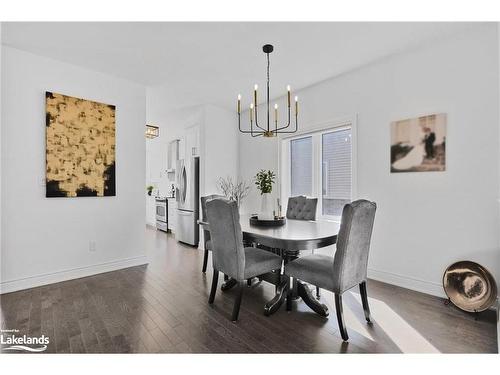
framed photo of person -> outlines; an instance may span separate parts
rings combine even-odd
[[[391,162],[391,173],[408,172],[418,172],[445,171],[446,167],[446,114],[434,114],[413,118],[391,122],[391,148],[390,152]]]

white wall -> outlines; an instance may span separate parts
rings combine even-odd
[[[497,341],[498,351],[500,354],[500,298],[497,298]],[[500,89],[500,24],[497,22],[497,31],[498,53],[499,63],[498,67],[499,71],[499,91]],[[499,164],[499,179],[498,202],[499,214],[500,212],[500,162]],[[500,92],[499,94],[498,108],[499,112],[499,130],[500,128]],[[499,221],[497,229],[500,234],[500,219]],[[498,152],[498,157],[500,161],[500,146]],[[497,279],[497,287],[500,283],[498,277]],[[500,130],[499,135],[500,137]],[[500,144],[500,138],[499,141]],[[500,290],[499,293],[500,295]]]
[[[0,115],[0,278],[1,280],[2,258],[1,254],[2,252],[2,198],[1,200],[2,192],[2,156],[1,158],[2,152],[2,116]],[[0,114],[2,110],[1,102],[2,94],[1,96],[2,89],[1,91],[2,83],[2,48],[1,44],[2,36],[2,29],[3,25],[0,21]]]
[[[145,263],[144,200],[145,151],[144,135],[145,113],[145,88],[127,81],[3,46],[2,67],[2,214],[1,291],[5,292]],[[45,198],[45,188],[43,184],[45,173],[45,112],[44,103],[46,90],[116,105],[116,197],[62,198]],[[95,252],[89,252],[89,244],[91,240],[96,242],[97,248]]]
[[[377,202],[378,208],[369,263],[371,277],[436,295],[443,295],[441,281],[444,269],[452,262],[463,259],[477,261],[491,270],[500,282],[499,221],[498,207],[499,189],[499,97],[498,38],[496,25],[490,24],[402,55],[393,56],[377,63],[302,90],[298,94],[301,102],[300,131],[345,116],[357,116],[358,156],[357,171],[358,197],[371,199]],[[390,121],[433,113],[448,113],[447,163],[445,172],[390,174]],[[278,169],[278,152],[276,139],[254,139],[240,134],[240,171],[244,178],[251,179],[259,168]],[[255,188],[245,207],[245,211],[255,211],[258,206],[259,198]]]
[[[185,139],[185,129],[194,125],[199,125],[200,131],[200,196],[210,194],[221,193],[217,190],[216,183],[219,177],[231,177],[236,178],[238,163],[238,137],[234,113],[212,105],[195,106],[176,110],[169,110],[167,103],[173,97],[168,87],[159,86],[147,88],[147,123],[160,127],[160,137],[146,141],[146,184],[152,184],[159,187],[159,195],[166,195],[170,189],[170,183],[165,172],[167,164],[167,153],[168,143],[173,139]],[[154,224],[154,210],[150,209],[147,213],[146,222]],[[147,205],[152,207],[152,203],[147,199]]]
[[[170,193],[171,182],[166,174],[168,143],[175,139],[183,139],[185,135],[185,128],[202,122],[204,110],[202,106],[198,106],[176,110],[171,110],[169,104],[172,99],[172,92],[168,87],[160,86],[147,88],[146,103],[146,115],[147,123],[159,127],[159,137],[146,140],[146,185],[154,185],[158,190],[158,195],[165,196]],[[146,222],[151,225],[155,226],[155,205],[154,198],[146,196]]]
[[[217,187],[217,182],[220,177],[224,178],[229,177],[236,179],[238,166],[238,132],[235,114],[215,106],[209,105],[205,107],[205,122],[202,131],[202,138],[201,150],[204,157],[203,164],[204,181],[200,195],[221,194]]]

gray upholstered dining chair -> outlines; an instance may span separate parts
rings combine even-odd
[[[290,197],[288,200],[286,216],[289,219],[305,220],[309,220],[316,221],[316,211],[318,199],[316,198],[308,198],[305,196],[298,196],[294,197]]]
[[[236,202],[223,199],[214,199],[206,202],[208,220],[210,228],[212,245],[213,277],[211,290],[208,302],[212,304],[214,301],[217,288],[219,271],[238,281],[237,290],[237,294],[232,313],[232,321],[236,321],[238,317],[243,291],[246,286],[246,280],[281,268],[282,261],[281,257],[268,251],[252,247],[243,247],[243,237],[239,219],[238,207]]]
[[[287,209],[286,216],[289,219],[303,220],[307,220],[316,221],[316,215],[318,199],[316,198],[308,198],[305,196],[295,196],[288,199]],[[318,300],[320,297],[320,288],[316,285],[316,296]],[[313,255],[315,250],[312,250]]]
[[[211,242],[210,231],[204,229],[203,233],[204,241],[204,253],[202,271],[204,273],[206,273],[209,251],[213,250]],[[218,195],[209,195],[200,198],[201,202],[202,214],[202,219],[205,223],[207,220],[207,216],[206,203],[212,199],[216,199],[225,198],[224,196]]]
[[[376,203],[365,200],[358,200],[344,206],[340,228],[337,241],[337,248],[334,257],[316,254],[302,257],[285,265],[285,274],[289,276],[312,284],[331,291],[335,294],[335,303],[338,323],[343,341],[349,340],[343,316],[342,294],[355,286],[359,285],[362,303],[366,320],[370,324],[370,314],[366,286],[368,256],[376,208]],[[287,302],[287,310],[291,309],[290,293]]]

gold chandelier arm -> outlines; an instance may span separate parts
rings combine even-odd
[[[255,125],[260,129],[263,131],[265,131],[267,130],[263,128],[258,124],[257,117],[258,117],[257,114],[258,114],[257,109],[257,105],[256,103],[254,107],[255,121]]]
[[[239,112],[238,114],[238,121],[239,131],[243,133],[249,134],[253,134],[254,133],[253,128],[253,126],[250,131],[246,130],[243,130],[241,127],[241,116]]]
[[[297,132],[298,128],[298,117],[296,113],[295,118],[295,125],[294,130],[286,131],[279,131],[279,128],[278,130],[280,134],[288,134]],[[288,127],[283,127],[283,129],[287,128]]]
[[[286,126],[280,127],[275,130],[277,132],[283,129],[285,129],[289,127],[290,125],[291,110],[290,103],[288,106],[288,121]]]

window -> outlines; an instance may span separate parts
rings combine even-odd
[[[290,161],[291,169],[290,167],[291,185],[291,196],[295,196],[302,195],[311,196],[313,184],[312,177],[312,137],[311,136],[303,138],[290,140]]]
[[[348,129],[322,134],[322,211],[323,215],[332,216],[341,216],[343,206],[351,201],[351,187],[352,183],[351,166],[351,128]]]
[[[343,123],[335,127],[331,127],[299,136],[284,139],[282,145],[282,168],[283,173],[282,196],[286,202],[288,197],[302,195],[318,198],[318,214],[324,218],[338,219],[341,215],[344,205],[351,201],[353,193],[353,166],[352,127],[351,122]]]

